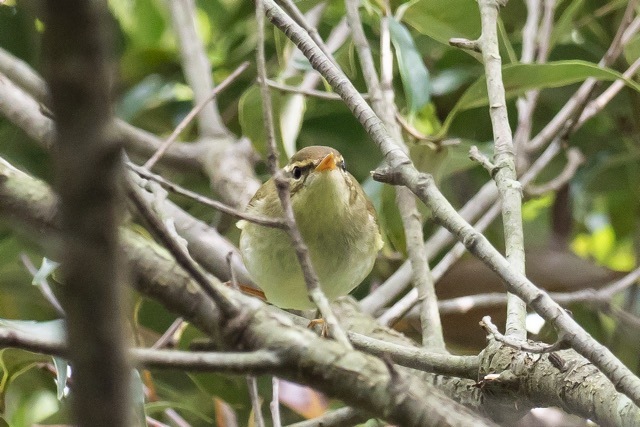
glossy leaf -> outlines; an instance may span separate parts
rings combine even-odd
[[[640,93],[640,85],[628,79],[624,79],[621,74],[613,70],[600,67],[596,64],[583,61],[559,61],[542,64],[515,64],[503,66],[502,73],[507,100],[521,95],[532,89],[539,89],[554,88],[580,82],[591,77],[599,80],[610,81],[622,78],[628,86]],[[487,92],[485,76],[482,76],[466,90],[447,117],[439,136],[445,135],[454,119],[460,111],[483,106],[488,104]]]
[[[430,101],[430,84],[429,73],[423,62],[410,33],[404,25],[392,17],[389,17],[389,27],[391,39],[394,46],[399,69],[410,113],[418,112],[422,107]]]

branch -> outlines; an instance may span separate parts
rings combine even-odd
[[[361,424],[371,418],[371,415],[356,410],[352,408],[341,408],[326,413],[321,416],[314,419],[302,421],[297,423],[291,424],[286,427],[348,427]]]
[[[276,348],[285,349],[282,368],[271,373],[279,377],[309,385],[348,404],[403,426],[437,425],[446,421],[451,425],[492,425],[467,409],[445,397],[431,385],[404,371],[399,376],[378,358],[348,349],[334,341],[320,338],[305,328],[294,326],[289,318],[282,316],[256,299],[244,296],[231,289],[225,289],[225,294],[244,310],[252,314],[238,322],[226,318],[183,269],[177,266],[165,250],[147,239],[127,229],[121,229],[121,252],[128,262],[133,275],[131,282],[137,291],[144,295],[158,300],[170,310],[179,314],[211,337],[214,343],[229,350],[253,351]],[[55,198],[47,186],[19,171],[0,159],[0,215],[9,220],[13,227],[39,231],[38,240],[49,242],[55,238],[57,231]],[[210,276],[216,287],[221,284]]]
[[[585,303],[592,304],[598,307],[605,303],[609,303],[614,295],[626,289],[637,282],[640,277],[640,268],[634,270],[622,278],[607,285],[597,290],[593,289],[582,289],[574,292],[550,293],[550,297],[560,305],[565,306],[576,303]],[[442,313],[464,313],[476,309],[486,309],[503,306],[506,302],[506,295],[499,293],[487,293],[454,298],[447,300],[439,301],[439,307]]]
[[[266,0],[266,16],[296,44],[309,60],[313,67],[323,75],[336,92],[340,94],[348,107],[363,126],[382,152],[388,166],[377,171],[373,178],[393,185],[406,185],[432,210],[435,220],[455,235],[463,242],[469,251],[478,257],[497,273],[505,282],[509,291],[517,295],[530,305],[535,311],[557,328],[560,333],[564,333],[573,348],[601,369],[619,390],[628,395],[636,404],[640,404],[640,380],[605,347],[598,343],[589,335],[545,293],[539,289],[521,273],[513,270],[509,264],[491,244],[465,221],[457,213],[436,187],[432,177],[418,172],[402,150],[398,148],[388,135],[383,125],[346,77],[330,61],[323,57],[322,52],[315,48],[310,38],[271,1]]]
[[[37,142],[49,147],[52,138],[49,134],[52,128],[50,119],[40,120],[29,119],[28,116],[32,115],[31,111],[41,111],[40,104],[49,104],[48,90],[45,82],[28,64],[12,55],[0,47],[0,100],[0,111],[24,130]],[[130,154],[134,154],[140,157],[147,158],[160,146],[161,142],[155,135],[135,127],[115,117],[114,126],[119,134],[118,136]],[[180,143],[170,147],[164,159],[164,164],[184,170],[199,170],[201,166],[200,160],[205,152],[203,144],[199,143],[188,144]],[[15,122],[21,111],[26,111],[23,119],[32,121],[33,131],[29,125],[25,126]]]
[[[198,124],[201,137],[215,139],[228,136],[229,132],[225,126],[217,108],[217,102],[213,100],[207,100],[214,89],[210,64],[203,45],[198,36],[195,23],[196,8],[194,0],[168,0],[173,27],[180,45],[180,52],[184,74],[189,85],[193,90],[195,105],[204,104],[198,114]]]
[[[349,349],[353,348],[333,312],[326,296],[320,287],[319,280],[311,261],[308,249],[296,224],[290,197],[289,184],[278,166],[278,151],[276,146],[270,92],[266,83],[267,79],[265,54],[264,49],[264,5],[262,1],[257,0],[256,17],[258,24],[258,40],[257,61],[263,110],[263,120],[267,136],[268,160],[270,171],[274,178],[275,184],[281,204],[287,233],[292,242],[296,255],[302,271],[310,300],[316,305],[328,327],[330,332],[337,341]]]
[[[60,253],[62,277],[64,281],[62,302],[66,315],[66,328],[70,350],[68,356],[73,369],[74,388],[73,401],[74,418],[78,425],[110,426],[130,424],[129,397],[130,368],[125,351],[123,271],[119,254],[118,229],[122,213],[120,203],[122,196],[121,144],[110,131],[112,76],[110,70],[109,33],[106,27],[108,12],[106,1],[88,2],[79,0],[60,3],[54,0],[43,2],[46,30],[43,40],[43,52],[52,101],[51,108],[57,119],[55,142],[56,177],[60,196],[61,226],[63,242]]]
[[[283,360],[277,353],[267,350],[261,350],[245,353],[221,352],[195,352],[176,350],[167,350],[143,348],[133,348],[129,350],[129,355],[134,365],[150,369],[170,369],[194,372],[217,372],[231,374],[248,374],[259,375],[270,372],[282,366]],[[0,327],[0,346],[18,348],[38,353],[62,357],[68,357],[68,346],[64,343],[50,338],[46,338],[8,327]]]
[[[457,376],[470,379],[476,379],[479,367],[479,358],[476,356],[457,356],[440,353],[438,348],[430,351],[419,348],[403,346],[369,337],[353,332],[349,332],[349,338],[356,348],[365,352],[382,357],[386,356],[399,365],[441,375],[446,375]]]
[[[248,68],[250,62],[244,62],[238,67],[224,80],[215,88],[187,114],[174,130],[153,155],[144,165],[145,168],[150,170],[164,154],[170,146],[197,114],[201,113],[206,106],[211,102],[239,76],[243,72]]]
[[[415,198],[408,189],[398,188],[396,192],[396,201],[401,217],[406,238],[406,247],[412,267],[412,282],[420,297],[421,303],[421,322],[423,346],[444,351],[445,347],[440,317],[437,308],[437,298],[435,292],[434,283],[429,266],[422,228],[422,216],[418,210]],[[385,29],[386,17],[382,22],[382,45],[381,60],[382,80],[378,78],[372,54],[362,24],[359,13],[359,0],[346,0],[347,16],[372,104],[373,109],[381,119],[397,147],[408,153],[408,149],[402,138],[401,130],[396,120],[397,109],[394,103],[394,96],[392,80],[393,57],[390,47],[389,29]]]
[[[578,169],[586,160],[581,151],[575,147],[571,147],[567,152],[567,163],[561,172],[556,177],[544,184],[537,185],[529,184],[525,189],[526,194],[530,196],[540,196],[548,192],[556,191],[565,185],[567,185],[574,176]]]
[[[510,125],[508,119],[504,86],[502,79],[502,63],[499,50],[497,28],[498,12],[500,4],[495,0],[480,0],[479,4],[481,20],[482,32],[479,42],[484,63],[491,120],[494,138],[494,160],[496,167],[495,171],[492,175],[497,185],[502,203],[502,217],[506,254],[506,259],[516,272],[524,274],[525,266],[524,239],[522,221],[522,188],[517,177],[515,167],[515,156]],[[522,339],[526,338],[525,320],[526,316],[526,304],[515,295],[508,295],[506,335]]]
[[[187,189],[147,170],[146,168],[138,166],[131,162],[127,162],[126,166],[141,177],[158,183],[164,188],[175,193],[189,198],[202,204],[227,214],[235,218],[244,220],[265,226],[284,229],[286,225],[281,219],[257,216],[234,208],[218,201],[211,199],[200,194]]]

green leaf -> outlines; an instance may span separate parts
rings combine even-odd
[[[447,45],[450,38],[457,37],[464,37],[470,39],[477,39],[480,35],[480,19],[479,10],[475,1],[471,0],[421,0],[409,7],[404,15],[404,21],[413,27],[419,32]]]
[[[0,379],[0,413],[5,412],[5,394],[12,381],[39,363],[44,363],[49,361],[51,357],[15,348],[5,348],[0,351],[0,371],[2,375]]]
[[[513,64],[502,67],[502,74],[505,90],[506,98],[510,99],[521,95],[530,90],[560,87],[583,81],[590,77],[606,81],[621,79],[630,87],[640,92],[640,84],[625,78],[619,73],[613,70],[601,67],[594,63],[576,60],[551,62],[544,64]],[[488,104],[487,92],[485,76],[483,75],[468,88],[458,101],[446,119],[437,137],[441,137],[446,134],[453,120],[459,112],[469,109],[483,106]]]
[[[160,42],[165,30],[167,26],[164,17],[164,12],[156,0],[138,0],[134,1],[126,0],[112,0],[108,2],[113,14],[120,24],[121,27],[130,39],[133,44],[145,46],[157,46]]]
[[[423,62],[412,37],[410,33],[405,26],[393,17],[389,17],[389,25],[391,40],[395,48],[398,65],[409,109],[411,113],[415,113],[430,101],[430,92],[429,73]]]
[[[258,85],[253,85],[241,96],[239,104],[239,119],[242,130],[242,134],[248,137],[252,142],[255,149],[265,157],[268,150],[267,145],[265,127],[263,123],[262,99]],[[273,90],[271,96],[274,121],[277,121],[280,115],[282,104],[282,96]],[[280,128],[275,122],[276,141],[281,141]]]

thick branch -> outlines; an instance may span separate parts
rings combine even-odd
[[[75,420],[79,426],[100,426],[129,425],[129,386],[130,367],[125,353],[124,324],[123,274],[117,237],[121,213],[122,188],[121,142],[113,138],[110,126],[112,76],[110,72],[106,25],[108,12],[106,2],[69,1],[64,4],[51,0],[45,2],[46,33],[43,38],[45,61],[52,99],[52,110],[57,118],[55,152],[58,186],[61,202],[62,254],[63,298],[74,383],[73,402]]]
[[[283,368],[271,372],[279,377],[310,385],[351,405],[404,426],[451,425],[492,425],[460,405],[446,398],[431,385],[405,372],[398,374],[395,368],[372,356],[348,349],[336,342],[318,337],[303,327],[294,327],[289,319],[268,309],[258,300],[244,296],[230,289],[219,288],[228,297],[234,300],[245,314],[233,321],[224,317],[185,272],[177,265],[166,251],[147,239],[124,228],[121,232],[121,251],[128,260],[133,274],[132,281],[138,292],[161,301],[167,308],[176,312],[212,337],[214,343],[224,348],[237,351],[272,349],[286,349]],[[0,204],[0,214],[15,219],[14,226],[39,229],[53,231],[57,228],[52,221],[55,217],[55,198],[45,185],[10,166],[5,161],[0,161],[0,195],[7,203]],[[17,217],[9,207],[23,205],[23,217]],[[33,195],[33,186],[40,189],[36,200]],[[42,235],[38,238],[45,241],[50,240],[50,235]]]

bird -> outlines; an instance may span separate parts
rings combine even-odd
[[[378,253],[384,245],[374,207],[355,178],[347,171],[343,156],[335,149],[325,146],[308,146],[295,153],[283,169],[283,174],[289,182],[291,202],[296,223],[302,237],[308,247],[311,263],[318,277],[321,288],[329,301],[348,294],[365,279],[372,269]],[[290,237],[285,230],[266,227],[242,219],[236,224],[241,230],[239,248],[249,275],[263,291],[268,302],[283,309],[305,310],[315,308],[309,298],[303,274]],[[273,176],[259,188],[245,210],[251,214],[274,218],[283,218],[283,212]]]

